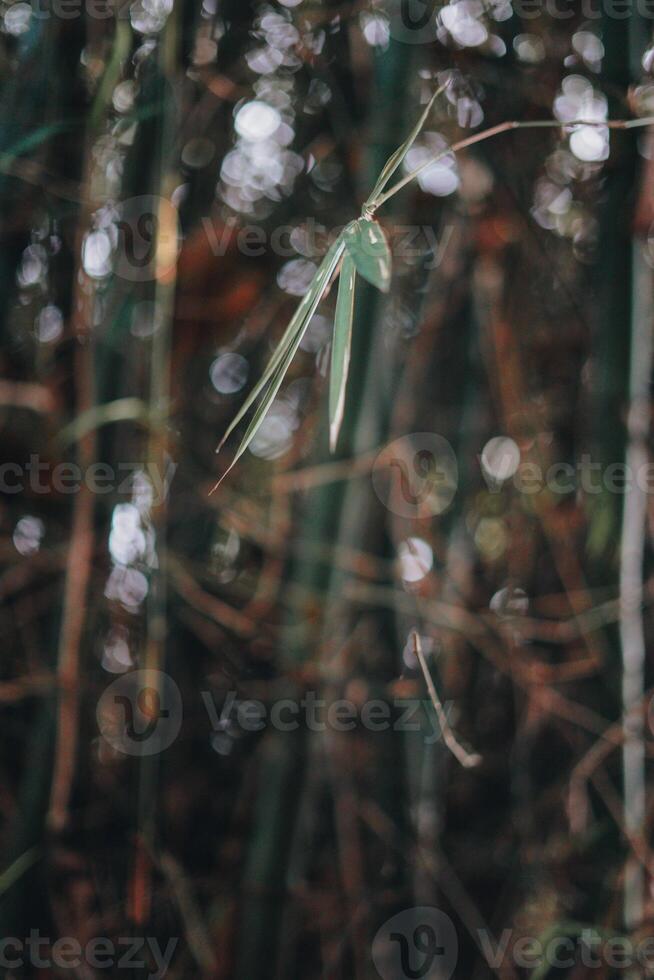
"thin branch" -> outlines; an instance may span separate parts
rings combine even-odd
[[[445,744],[464,768],[474,768],[482,762],[482,756],[476,753],[468,752],[460,743],[454,733],[447,719],[446,713],[437,693],[422,650],[421,640],[418,632],[414,629],[412,636],[415,653],[423,673],[432,704],[436,712]]]
[[[473,145],[503,133],[519,129],[554,128],[565,130],[580,126],[590,126],[623,130],[654,125],[654,116],[631,120],[619,120],[597,121],[577,120],[566,123],[557,120],[507,121],[461,140],[427,160],[417,168],[407,174],[389,190],[382,194],[371,204],[367,205],[368,212],[373,212],[411,182],[423,172],[451,153],[456,153]]]
[[[94,537],[94,496],[89,486],[84,481],[75,498],[66,568],[62,616],[57,653],[57,679],[59,690],[55,739],[55,749],[48,818],[48,824],[54,832],[62,832],[68,823],[70,802],[77,761],[80,696],[80,650],[86,618],[86,598],[91,577]],[[74,331],[77,341],[75,356],[75,370],[77,390],[77,410],[80,414],[91,410],[94,404],[93,355],[89,338],[94,292],[83,288],[81,282],[87,282],[80,272],[73,317]],[[90,431],[79,440],[77,458],[82,472],[87,471],[97,455],[95,431]],[[77,254],[81,255],[83,229],[89,225],[84,214],[78,235]]]

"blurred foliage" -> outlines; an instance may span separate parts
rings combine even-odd
[[[571,2],[566,18],[543,6],[531,17],[508,0],[452,0],[435,11],[417,44],[391,0],[136,0],[101,18],[85,7],[66,19],[53,4],[0,3],[0,404],[2,431],[0,513],[3,744],[0,918],[2,936],[125,936],[180,937],[167,977],[374,977],[371,944],[380,926],[401,909],[434,905],[453,918],[460,943],[455,977],[521,976],[520,969],[490,966],[477,935],[577,935],[587,924],[614,935],[639,936],[651,919],[648,805],[640,832],[624,831],[634,811],[622,788],[624,492],[606,481],[608,467],[624,464],[637,327],[652,320],[652,145],[648,130],[611,130],[603,123],[652,115],[654,60],[642,11],[622,20]],[[437,88],[446,85],[396,177],[439,157],[378,214],[394,257],[390,291],[383,295],[358,276],[343,423],[334,455],[329,454],[328,374],[337,290],[326,289],[267,414],[227,479],[210,494],[235,452],[241,428],[217,457],[215,447],[256,383],[335,236],[357,215],[381,171]],[[168,673],[182,693],[180,734],[161,755],[139,757],[118,751],[98,730],[97,703],[110,682],[146,666]],[[236,705],[259,700],[267,710],[307,698],[388,705],[392,726],[316,731],[307,723],[245,731]],[[437,690],[459,739],[484,757],[480,767],[466,769],[436,740],[423,676],[408,637],[417,628]],[[454,154],[450,146],[506,120],[551,121],[589,125],[509,131]],[[648,495],[641,534],[644,586],[636,605],[647,641],[652,633]],[[638,915],[625,918],[624,884],[637,861],[646,867]],[[652,735],[644,723],[650,668],[646,665],[638,734],[648,775]],[[420,701],[419,730],[400,731],[401,699]],[[105,475],[88,490],[89,468],[100,464]],[[87,491],[70,491],[80,468]]]

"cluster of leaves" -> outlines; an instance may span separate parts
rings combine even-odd
[[[371,194],[363,206],[361,216],[347,225],[329,249],[261,377],[248,396],[228,428],[219,446],[219,452],[231,434],[263,393],[229,467],[221,479],[220,483],[249,446],[269,411],[312,318],[335,276],[340,274],[332,347],[329,395],[330,445],[332,453],[336,447],[344,413],[345,395],[349,371],[357,274],[385,293],[390,289],[392,266],[391,252],[384,231],[374,216],[377,209],[406,183],[406,179],[387,191],[388,182],[401,165],[421,131],[437,98],[445,90],[443,85],[433,95],[408,137],[391,156],[383,168]]]
[[[392,197],[415,179],[426,169],[448,154],[509,130],[562,127],[561,122],[553,119],[521,122],[505,122],[467,138],[428,159],[388,189],[388,182],[402,164],[426,122],[436,100],[447,88],[447,82],[435,92],[408,137],[386,162],[371,194],[364,204],[359,218],[348,224],[328,251],[262,376],[231,423],[218,447],[218,453],[231,434],[263,392],[263,396],[229,466],[216,486],[220,484],[251,443],[278,393],[286,373],[319,304],[329,287],[335,274],[340,276],[332,349],[329,406],[331,452],[335,450],[344,413],[345,393],[349,371],[356,278],[357,273],[385,293],[390,289],[392,266],[391,252],[383,230],[374,217],[375,212]],[[580,125],[627,129],[652,125],[654,117],[642,117],[637,119],[612,121],[575,120],[564,125],[568,130]]]

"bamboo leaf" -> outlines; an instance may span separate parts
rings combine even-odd
[[[330,432],[330,451],[335,451],[344,412],[346,388],[350,362],[356,275],[356,266],[350,254],[346,253],[341,268],[334,329],[331,360],[329,400]]]
[[[4,894],[17,881],[29,870],[40,857],[40,849],[35,846],[33,846],[13,861],[0,875],[0,896]]]
[[[273,378],[277,369],[282,362],[296,338],[298,331],[303,331],[316,309],[342,254],[344,247],[343,239],[340,235],[327,253],[313,280],[309,289],[296,310],[261,377],[248,396],[225,432],[216,451],[219,452],[231,434],[253,405],[266,386]]]
[[[273,376],[270,380],[233,458],[229,466],[214,488],[218,487],[250,445],[264,420],[274,400],[278,393],[284,378],[308,326],[311,317],[307,317],[302,329],[298,330],[293,340],[287,349]]]
[[[288,369],[308,326],[308,319],[303,329],[298,332],[266,390],[259,404],[235,454],[230,469],[244,453],[254,438],[266,416],[280,388]]]
[[[242,408],[236,419],[230,426],[224,440],[254,401],[259,393],[265,388],[263,396],[245,433],[230,465],[212,491],[220,484],[249,446],[261,425],[279,390],[289,367],[333,274],[337,267],[345,248],[342,235],[329,250],[315,277],[309,290],[288,327],[264,375],[255,388],[257,394],[249,396],[246,402],[247,407]]]
[[[346,247],[353,260],[360,275],[385,293],[390,289],[392,260],[389,246],[382,228],[377,221],[367,218],[360,218],[345,229],[344,236]]]
[[[378,196],[385,188],[388,181],[398,169],[420,133],[436,100],[443,92],[447,86],[446,84],[439,87],[428,103],[413,129],[405,141],[390,157],[381,171],[376,184],[365,205],[374,206]]]
[[[58,434],[58,439],[61,445],[66,447],[82,439],[91,432],[107,425],[125,421],[134,421],[146,425],[163,427],[167,406],[162,407],[160,413],[155,416],[143,400],[133,397],[129,397],[116,400],[106,404],[98,405],[80,414]]]
[[[18,157],[22,156],[31,150],[38,147],[52,136],[63,132],[70,131],[81,125],[79,120],[70,119],[52,123],[40,127],[19,140],[9,148],[6,152],[2,154],[3,162],[8,164]]]

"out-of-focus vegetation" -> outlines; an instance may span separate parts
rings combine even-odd
[[[634,5],[617,17],[614,3],[554,5],[454,0],[439,7],[383,0],[142,0],[119,5],[3,2],[0,6],[0,521],[2,669],[0,937],[147,937],[177,941],[166,977],[376,977],[373,938],[397,912],[430,905],[450,917],[458,938],[455,978],[530,976],[510,952],[497,963],[480,937],[578,937],[586,927],[636,943],[649,935],[651,921],[649,643],[652,632],[650,444],[654,151],[648,126],[611,126],[654,116],[650,16]],[[393,257],[390,289],[384,294],[358,275],[353,296],[325,287],[246,449],[213,494],[248,425],[241,421],[218,456],[215,448],[258,382],[334,239],[361,211],[382,170],[438,89],[442,91],[392,179],[418,173],[377,212]],[[180,698],[169,711],[171,744],[151,754],[110,734],[138,707],[154,727],[170,682]],[[108,703],[107,687],[149,670],[151,700]],[[613,977],[614,966],[577,963],[533,976]],[[330,404],[329,376],[334,317],[343,325]],[[507,120],[547,124],[470,140]],[[356,720],[344,726],[332,709],[344,700]],[[444,739],[432,701],[448,715]]]

